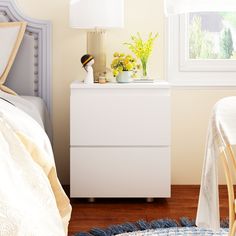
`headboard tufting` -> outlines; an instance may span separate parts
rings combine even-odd
[[[27,28],[21,46],[19,50],[13,66],[8,76],[6,85],[21,95],[38,96],[42,98],[45,102],[49,111],[50,116],[52,115],[51,94],[51,27],[51,23],[47,21],[38,20],[27,17],[22,14],[14,0],[0,0],[0,22],[22,21],[27,22]]]

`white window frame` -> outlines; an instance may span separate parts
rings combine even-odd
[[[188,25],[189,27],[187,14],[183,14],[178,16],[169,16],[167,20],[166,26],[167,44],[166,43],[167,60],[166,64],[167,66],[166,71],[167,77],[170,83],[175,86],[185,86],[222,87],[228,87],[236,86],[236,60],[224,60],[220,59],[204,60],[189,59],[188,56]]]

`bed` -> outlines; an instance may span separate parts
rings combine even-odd
[[[45,235],[67,235],[67,229],[71,212],[71,208],[69,200],[63,190],[57,177],[55,163],[50,140],[52,140],[52,132],[50,121],[52,117],[51,96],[51,22],[32,19],[23,15],[13,0],[0,0],[0,50],[1,54],[0,61],[0,235],[6,236],[13,235]],[[2,36],[7,32],[16,35],[14,43],[9,40]],[[8,47],[11,49],[7,58]],[[7,46],[4,46],[4,40],[7,41]],[[7,60],[3,60],[6,56]]]
[[[40,103],[45,104],[44,111],[48,110],[48,115],[47,119],[52,118],[51,93],[51,55],[50,51],[51,45],[51,22],[32,19],[25,16],[20,12],[15,2],[8,0],[0,0],[0,22],[19,21],[27,22],[27,26],[22,43],[16,57],[5,84],[20,95],[37,97],[38,100],[42,99]],[[51,128],[48,124],[45,128],[52,142],[52,132]],[[31,99],[26,97],[26,99]]]

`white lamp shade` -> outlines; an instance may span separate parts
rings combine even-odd
[[[92,29],[99,28],[97,29],[118,28],[124,28],[124,0],[70,0],[70,26],[74,28],[87,29]]]
[[[165,13],[167,16],[170,15],[180,14],[184,13],[193,12],[203,12],[201,11],[209,12],[213,11],[228,12],[236,12],[236,0],[165,0]]]

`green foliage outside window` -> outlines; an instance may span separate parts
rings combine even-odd
[[[192,59],[214,59],[218,56],[214,53],[214,45],[212,41],[211,35],[207,32],[206,31],[202,31],[202,24],[201,17],[197,16],[194,16],[192,23],[190,27],[189,36],[189,57]]]
[[[189,26],[189,58],[192,59],[236,59],[236,53],[234,50],[234,43],[232,33],[236,27],[236,13],[219,13],[221,17],[223,28],[221,31],[217,31],[217,26],[213,26],[212,29],[216,29],[216,31],[207,31],[202,29],[208,27],[205,21],[204,26],[200,15],[194,15]]]
[[[220,54],[221,58],[226,59],[230,59],[233,54],[234,49],[233,45],[233,41],[231,31],[230,29],[224,29],[221,35],[220,42]]]

